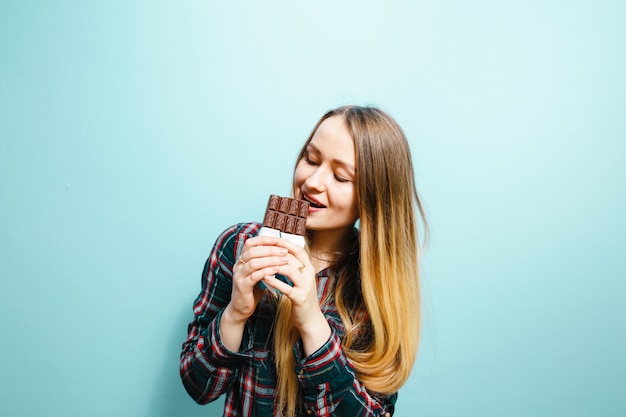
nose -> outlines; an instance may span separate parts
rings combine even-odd
[[[306,179],[304,182],[308,190],[313,190],[320,191],[324,189],[324,169],[320,166],[318,166]]]

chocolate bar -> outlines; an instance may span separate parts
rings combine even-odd
[[[286,197],[282,197],[272,194],[269,199],[266,210],[263,223],[263,227],[276,230],[280,233],[286,233],[292,235],[297,235],[304,236],[306,227],[306,218],[308,214],[309,202]]]
[[[272,194],[269,198],[262,226],[259,232],[259,236],[271,236],[288,239],[304,248],[305,242],[304,236],[306,228],[306,220],[310,205],[308,201],[295,199],[287,197],[282,197]],[[277,291],[261,282],[261,286],[270,290],[277,296]],[[278,277],[289,284],[285,277]]]

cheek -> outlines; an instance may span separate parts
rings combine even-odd
[[[293,182],[295,186],[299,186],[303,183],[306,178],[306,168],[305,170],[301,161],[296,167],[293,177]]]
[[[353,186],[350,190],[344,190],[339,194],[345,196],[344,207],[352,214],[358,217],[359,211],[356,199],[356,191]]]

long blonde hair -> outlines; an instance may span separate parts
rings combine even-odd
[[[301,151],[296,161],[303,159],[307,146],[320,124],[329,117],[342,116],[354,140],[356,156],[356,193],[360,214],[360,230],[355,234],[354,247],[347,247],[337,263],[340,269],[331,300],[320,300],[321,303],[334,301],[346,330],[342,340],[344,351],[355,369],[358,378],[368,390],[382,394],[393,394],[406,382],[414,364],[418,349],[420,325],[420,298],[418,266],[418,213],[427,232],[423,209],[417,193],[409,145],[401,128],[386,112],[372,107],[344,106],[327,112],[316,125]],[[294,416],[300,404],[301,395],[299,383],[294,372],[295,360],[292,347],[300,335],[291,324],[291,303],[287,297],[281,297],[278,303],[274,332],[274,345],[277,375],[277,394],[276,405],[278,415]]]

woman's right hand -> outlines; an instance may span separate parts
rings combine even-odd
[[[238,260],[233,267],[233,279],[231,295],[231,299],[224,312],[230,322],[244,324],[254,311],[263,294],[263,289],[257,285],[263,278],[275,275],[280,267],[288,262],[287,257],[288,250],[277,246],[278,238],[266,236],[256,236],[246,240]]]

